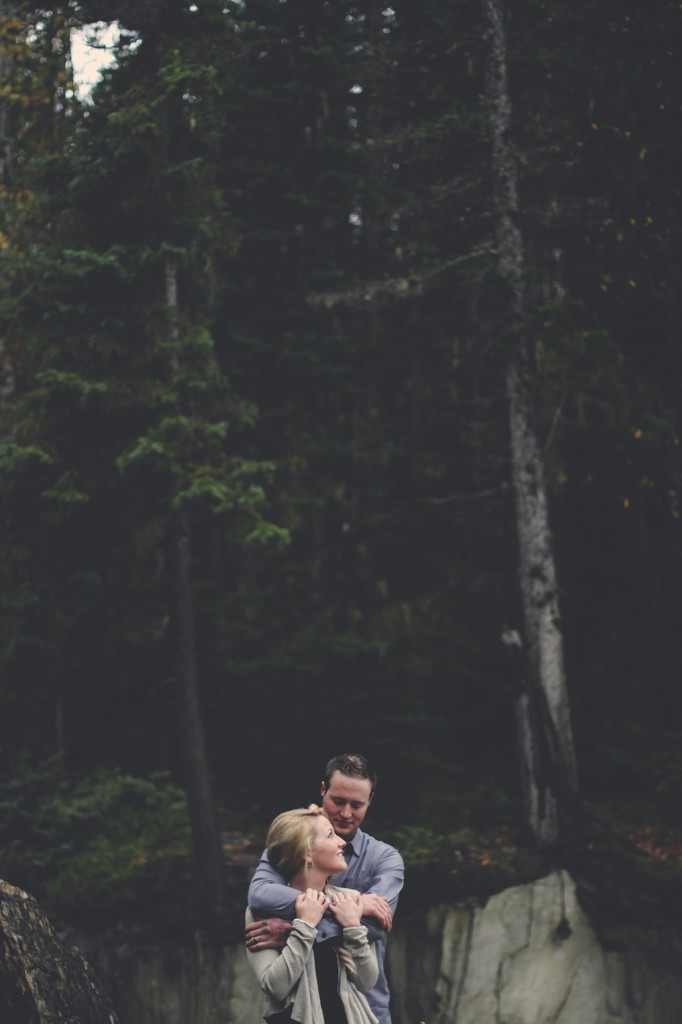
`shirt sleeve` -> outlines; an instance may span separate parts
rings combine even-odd
[[[274,916],[293,921],[295,914],[296,895],[292,896],[292,890],[269,862],[267,854],[263,853],[249,885],[247,902],[253,914],[261,918]],[[340,940],[343,929],[328,910],[317,926],[317,941],[325,941],[334,939]],[[362,923],[367,924],[370,942],[374,942],[384,933],[375,922],[369,920]]]
[[[261,917],[281,917],[291,921],[295,915],[296,894],[286,883],[283,878],[270,864],[267,855],[263,853],[249,885],[248,896],[248,904],[254,915]]]
[[[263,853],[250,883],[248,894],[248,904],[254,914],[260,917],[275,916],[290,920],[294,919],[296,896],[292,896],[292,890],[269,862],[267,854]],[[399,895],[404,883],[404,866],[402,856],[392,847],[386,844],[372,869],[372,878],[363,890],[384,896],[395,914]],[[317,925],[318,941],[339,939],[343,930],[328,911]],[[375,942],[386,933],[374,918],[363,918],[363,924],[367,927],[369,942]]]
[[[394,914],[396,909],[399,895],[403,887],[404,881],[404,863],[400,853],[388,844],[376,863],[371,881],[365,888],[365,892],[372,893],[386,898]]]

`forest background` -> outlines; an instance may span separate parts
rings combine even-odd
[[[2,0],[2,389],[0,737],[0,873],[64,914],[159,905],[189,889],[188,858],[207,863],[204,908],[216,893],[210,849],[216,827],[226,842],[262,832],[275,812],[316,798],[324,760],[345,749],[365,752],[382,776],[371,831],[399,843],[410,863],[489,839],[521,840],[524,815],[517,726],[520,675],[502,635],[523,634],[509,416],[509,355],[524,345],[528,394],[547,495],[580,792],[589,812],[654,848],[682,828],[681,465],[679,2],[612,0],[398,0],[390,6],[370,0],[76,0],[52,6]],[[73,87],[71,33],[103,19],[121,26],[114,61],[85,101]],[[515,279],[500,257],[504,225],[512,222],[519,247]],[[490,64],[501,38],[504,93],[496,107]],[[490,141],[505,106],[512,123],[501,152]],[[500,182],[515,186],[518,202],[501,209]]]

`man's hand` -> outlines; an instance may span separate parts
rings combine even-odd
[[[388,902],[385,898],[372,893],[366,893],[361,895],[362,916],[372,917],[376,919],[380,925],[386,932],[390,932],[392,928],[393,914],[390,906]]]
[[[285,947],[291,928],[291,922],[281,918],[271,918],[263,920],[257,920],[247,925],[245,929],[245,942],[250,951],[266,949],[277,949]]]

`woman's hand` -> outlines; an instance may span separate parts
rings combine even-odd
[[[314,927],[318,924],[329,905],[329,900],[325,893],[315,889],[310,888],[300,893],[296,900],[295,909],[295,916]]]
[[[357,892],[334,892],[330,908],[336,919],[343,927],[352,927],[360,925],[362,913],[362,900],[361,895]]]

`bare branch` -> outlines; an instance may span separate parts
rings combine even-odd
[[[456,502],[463,502],[476,500],[484,498],[495,497],[500,496],[509,489],[510,483],[504,482],[499,487],[466,494],[457,494],[439,498],[420,498],[414,499],[420,503],[426,503],[436,505],[444,505]]]
[[[555,434],[562,414],[564,405],[567,398],[567,393],[565,390],[554,413],[545,443],[544,447],[544,451],[546,454],[549,450]]]
[[[439,277],[456,267],[481,257],[497,253],[493,244],[484,244],[470,252],[448,261],[420,275],[416,274],[405,277],[387,279],[370,283],[340,292],[324,292],[311,295],[307,301],[312,307],[331,310],[339,306],[359,308],[379,300],[414,298],[424,294],[428,286]]]

